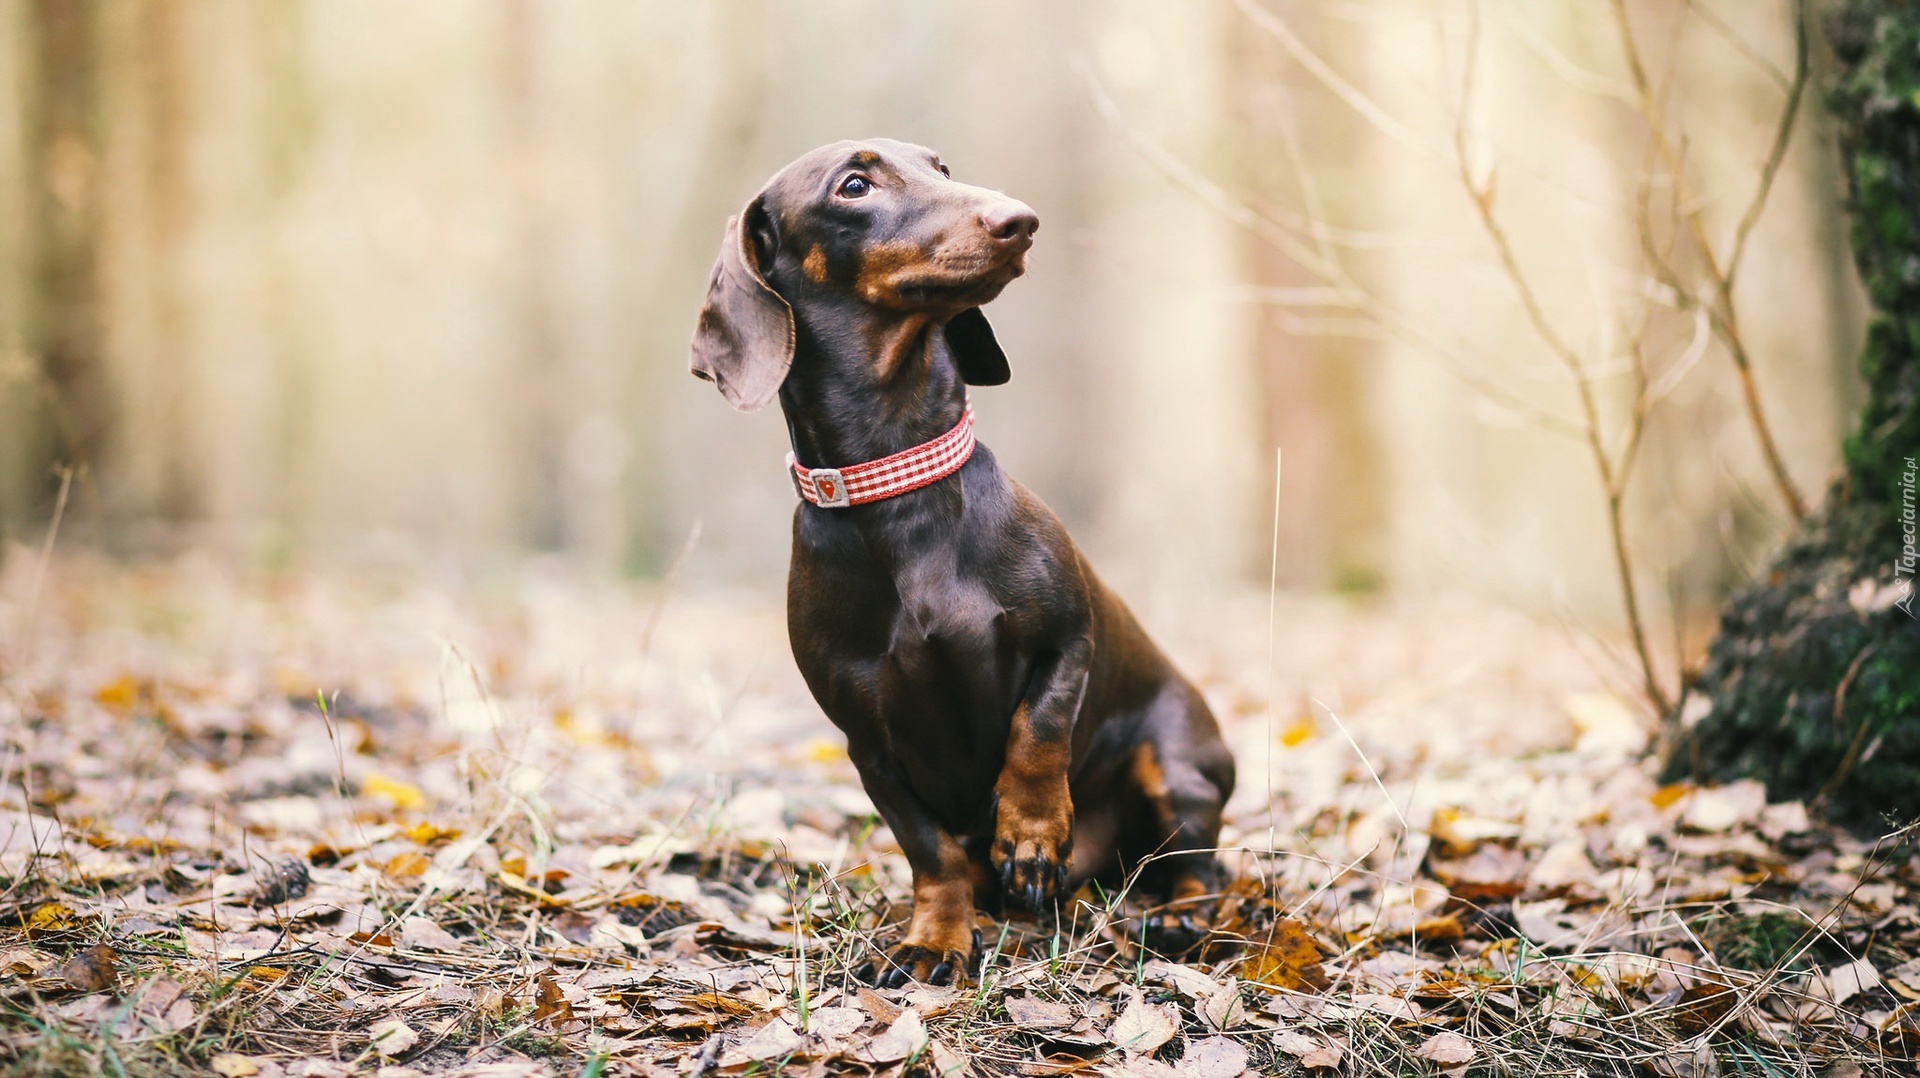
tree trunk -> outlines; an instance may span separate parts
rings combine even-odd
[[[41,0],[31,6],[27,18],[37,89],[28,150],[34,281],[28,307],[28,350],[37,355],[54,403],[54,444],[46,448],[51,462],[80,466],[97,463],[107,434],[109,405],[102,367],[97,252],[99,171],[95,12],[90,5]]]
[[[1763,580],[1731,600],[1697,688],[1711,706],[1694,726],[1676,731],[1668,772],[1718,780],[1747,775],[1765,779],[1772,797],[1813,799],[1832,818],[1865,831],[1920,818],[1920,601],[1916,601],[1915,471],[1920,451],[1920,152],[1920,4],[1910,0],[1843,0],[1827,23],[1838,68],[1830,100],[1848,177],[1855,257],[1875,310],[1862,361],[1870,395],[1858,426],[1845,445],[1846,474]]]

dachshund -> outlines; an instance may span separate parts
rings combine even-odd
[[[1216,888],[1215,848],[1236,768],[1208,706],[1093,571],[1056,516],[973,441],[969,388],[1007,382],[1009,363],[981,309],[1023,272],[1039,219],[1028,206],[997,191],[958,182],[930,149],[878,138],[824,145],[781,169],[727,226],[692,345],[691,370],[745,412],[778,400],[790,434],[789,474],[802,498],[793,518],[787,605],[791,651],[814,698],[847,739],[849,758],[912,868],[912,911],[902,940],[863,967],[862,977],[883,986],[965,980],[981,956],[975,908],[996,911],[1008,900],[1040,913],[1090,879],[1113,885],[1130,878],[1180,913],[1152,921],[1151,931],[1196,939],[1195,910]]]

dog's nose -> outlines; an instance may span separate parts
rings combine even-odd
[[[1038,219],[1033,210],[1023,203],[1012,199],[996,203],[981,212],[981,221],[988,234],[996,240],[1004,242],[1016,242],[1029,239],[1038,229]]]

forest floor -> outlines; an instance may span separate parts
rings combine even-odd
[[[1458,601],[1411,607],[1279,596],[1270,646],[1268,596],[1165,597],[1141,610],[1222,716],[1240,765],[1222,856],[1232,875],[1207,944],[1184,956],[1145,953],[1132,898],[1083,891],[1053,919],[981,920],[989,958],[969,986],[874,991],[849,974],[899,931],[906,868],[787,656],[778,597],[583,584],[537,567],[483,581],[404,570],[246,575],[198,559],[135,567],[17,554],[0,566],[0,1069],[10,1074],[297,1076],[702,1074],[1468,1074],[1913,1075],[1920,1042],[1920,861],[1906,832],[1869,842],[1821,827],[1801,804],[1767,805],[1757,786],[1659,786],[1646,756],[1650,727],[1607,676],[1603,648],[1578,632]]]

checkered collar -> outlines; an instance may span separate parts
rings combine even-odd
[[[887,499],[924,487],[960,470],[974,451],[973,412],[969,396],[959,421],[951,430],[923,444],[880,459],[839,468],[805,468],[790,451],[785,458],[797,492],[807,502],[823,508],[844,508]]]

